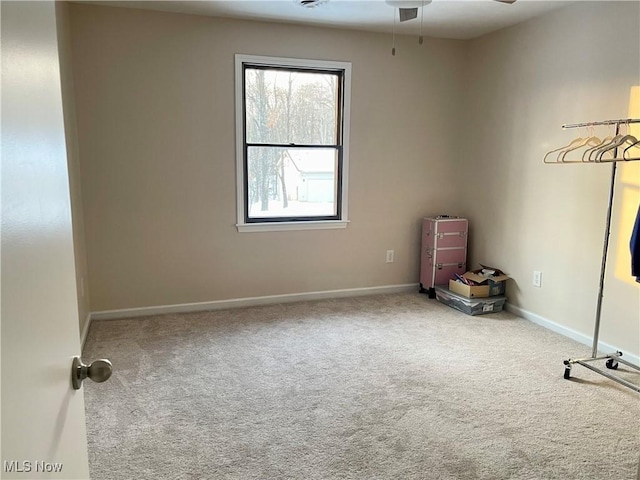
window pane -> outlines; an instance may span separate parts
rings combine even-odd
[[[314,148],[248,147],[248,194],[249,218],[281,217],[337,217],[337,194],[338,149],[332,148]]]
[[[245,72],[245,90],[246,134],[248,143],[263,143],[315,145],[336,145],[338,141],[338,92],[339,78],[338,74],[322,72],[312,73],[292,70],[274,69],[258,69],[246,67]]]

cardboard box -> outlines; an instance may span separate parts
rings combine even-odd
[[[481,265],[484,269],[494,270],[497,274],[490,278],[481,275],[482,268],[475,270],[466,272],[461,276],[478,284],[473,286],[464,284],[453,280],[449,280],[449,290],[469,298],[482,298],[500,295],[504,295],[506,290],[506,281],[511,277],[500,270],[492,267]]]
[[[449,280],[449,290],[451,291],[469,298],[476,298],[489,297],[490,288],[489,285],[473,286],[468,285],[458,282],[454,280]]]

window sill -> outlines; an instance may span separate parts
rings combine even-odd
[[[294,222],[278,222],[250,223],[236,224],[238,232],[257,232],[280,231],[309,230],[340,229],[345,229],[350,221],[346,220],[328,220],[326,221]]]

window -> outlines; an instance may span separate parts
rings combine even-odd
[[[238,231],[346,228],[347,220],[348,129],[350,94],[350,63],[236,55],[236,106]]]

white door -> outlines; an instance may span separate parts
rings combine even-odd
[[[80,353],[69,192],[56,28],[55,7],[53,2],[8,2],[0,3],[2,63],[2,144],[1,196],[2,202],[1,241],[1,478],[80,478],[89,479],[83,390],[73,390],[70,382],[72,358]]]

